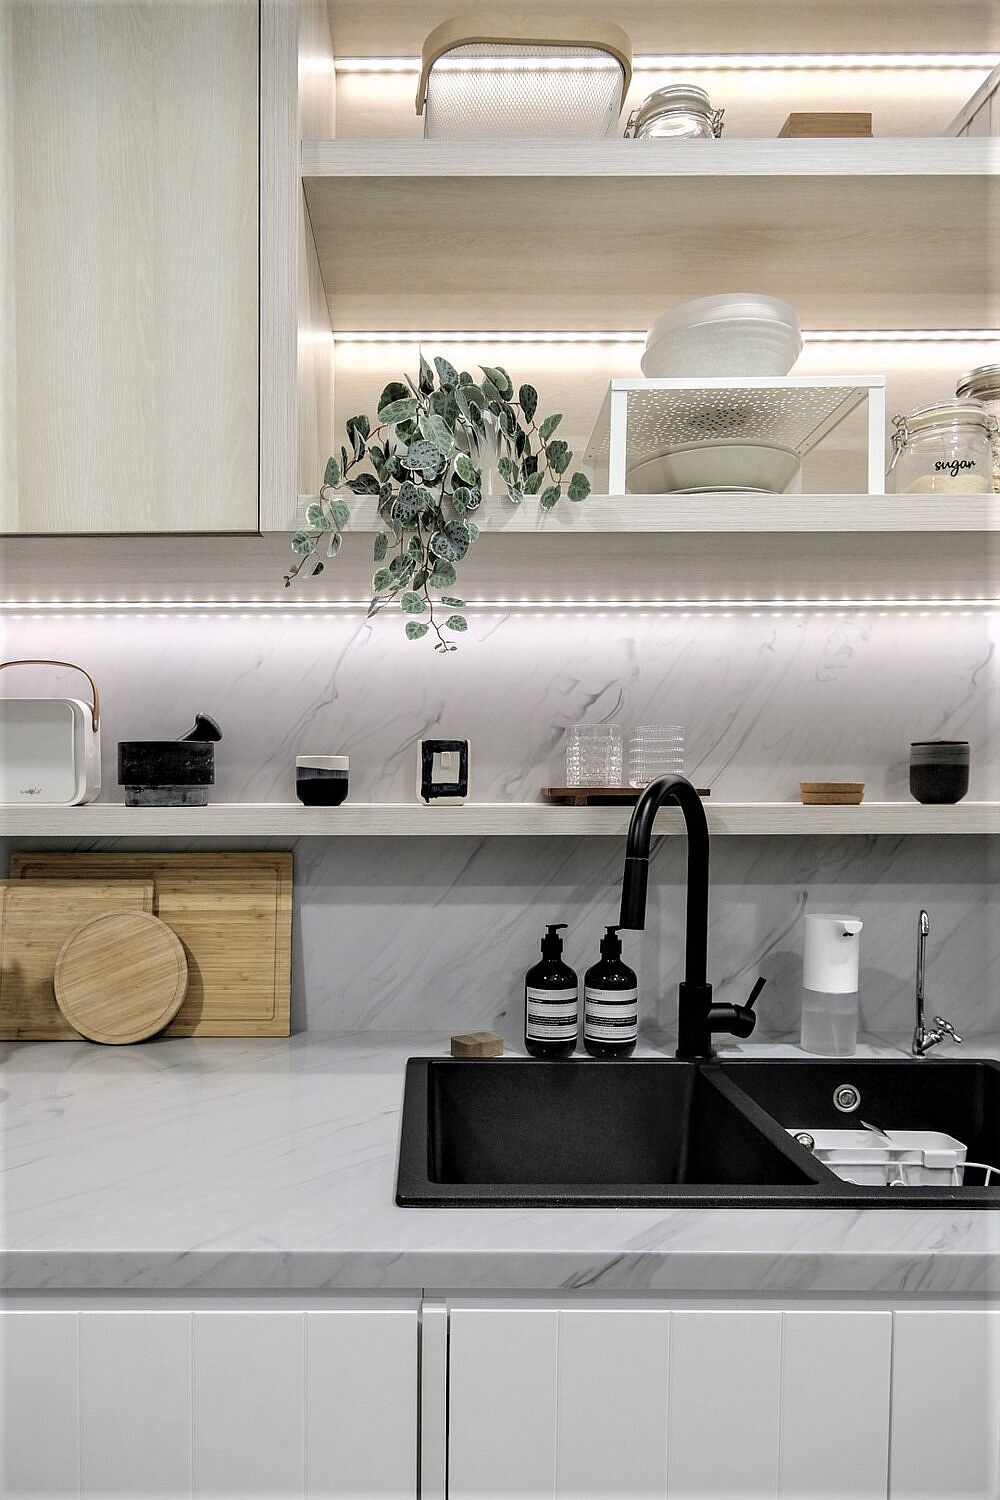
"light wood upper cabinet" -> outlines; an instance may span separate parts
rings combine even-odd
[[[0,7],[0,405],[0,529],[9,533],[250,531],[258,528],[258,172],[259,8],[256,0],[6,0]]]

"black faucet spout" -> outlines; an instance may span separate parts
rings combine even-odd
[[[663,775],[649,783],[638,799],[629,825],[624,866],[619,927],[642,930],[645,924],[650,849],[656,812],[668,801],[677,804],[684,818],[688,842],[685,958],[684,979],[679,988],[677,1057],[688,1059],[711,1058],[713,1031],[729,1031],[741,1036],[749,1035],[755,1023],[751,1002],[746,1006],[714,1006],[707,976],[709,901],[709,831],[703,803],[694,786],[683,775]]]

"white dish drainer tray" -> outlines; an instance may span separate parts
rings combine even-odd
[[[967,1162],[965,1144],[944,1133],[922,1130],[891,1130],[879,1134],[862,1129],[827,1129],[805,1130],[792,1128],[787,1131],[793,1139],[804,1133],[813,1138],[813,1154],[840,1178],[854,1184],[880,1186],[919,1186],[958,1187],[963,1185],[965,1167],[980,1164]]]
[[[867,405],[867,493],[884,495],[886,403],[885,377],[867,375],[779,377],[612,379],[584,457],[597,471],[607,464],[609,494],[625,494],[627,469],[662,452],[668,445],[713,440],[766,441],[794,450],[802,459],[865,401]]]

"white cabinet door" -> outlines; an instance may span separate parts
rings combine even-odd
[[[417,1309],[366,1305],[328,1311],[155,1311],[7,1312],[0,1316],[0,1493],[8,1500],[29,1496],[162,1497],[322,1497],[326,1500],[413,1500],[417,1493]]]
[[[21,0],[0,6],[0,147],[0,531],[25,533],[254,531],[258,524],[258,165],[259,18],[255,0]]]
[[[890,1491],[893,1500],[993,1500],[1000,1494],[1000,1311],[918,1311],[894,1313]]]
[[[803,1311],[554,1307],[529,1305],[452,1309],[450,1320],[449,1389],[449,1500],[488,1496],[551,1497],[555,1500],[596,1500],[607,1496],[650,1497],[773,1500],[886,1500],[892,1315],[886,1312],[811,1313]]]

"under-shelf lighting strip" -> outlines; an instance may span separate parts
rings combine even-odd
[[[632,73],[658,73],[685,70],[722,71],[766,71],[829,70],[864,71],[910,69],[922,70],[991,69],[1000,63],[1000,52],[957,53],[874,53],[636,54],[632,60]],[[323,59],[327,66],[342,74],[419,74],[422,60],[414,56],[375,56]],[[494,68],[500,59],[460,59],[463,68],[474,61],[485,67]],[[517,59],[517,68],[522,71],[531,64],[527,59]],[[538,60],[539,69],[546,65],[544,60]],[[573,68],[579,67],[579,61],[574,59]]]
[[[749,613],[760,614],[868,613],[973,614],[1000,608],[1000,599],[979,596],[972,598],[904,598],[898,597],[833,598],[697,598],[666,600],[604,599],[469,599],[464,608],[479,612],[549,613],[655,613],[728,615]],[[0,602],[0,613],[33,617],[176,613],[269,613],[285,615],[367,612],[369,599],[288,601],[268,599],[196,599],[189,597],[134,600],[36,600]]]
[[[344,346],[412,343],[433,344],[474,344],[625,345],[645,345],[646,333],[640,330],[413,330],[350,330],[327,333],[317,332],[310,336],[321,342],[333,342]],[[805,345],[846,344],[1000,343],[1000,329],[977,329],[831,330],[804,330],[802,335]]]

